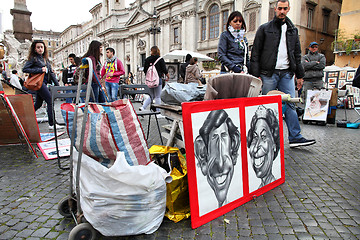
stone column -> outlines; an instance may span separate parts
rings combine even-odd
[[[26,4],[26,0],[14,0],[14,8],[10,10],[11,15],[13,15],[13,30],[15,38],[20,42],[25,42],[25,39],[32,41],[32,34],[33,32],[32,28],[32,24],[30,20],[31,13],[27,8]]]

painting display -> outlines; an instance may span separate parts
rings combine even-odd
[[[327,118],[327,115],[329,106],[329,102],[331,97],[332,91],[328,90],[308,90],[307,93],[307,97],[305,105],[305,110],[303,118],[305,120],[310,120],[321,121],[325,122]]]
[[[49,160],[57,158],[56,144],[54,139],[51,141],[41,142],[37,144],[45,159],[45,160]],[[59,156],[61,157],[65,157],[70,156],[70,147],[71,143],[70,138],[66,138],[58,140]]]
[[[178,72],[179,66],[179,65],[175,63],[166,63],[166,66],[168,70],[169,76],[169,82],[177,82],[179,75],[179,70]]]
[[[182,104],[185,142],[187,154],[188,180],[189,184],[191,219],[192,228],[196,228],[222,215],[279,185],[285,181],[284,157],[283,148],[282,105],[280,96],[265,96],[254,98],[226,99],[201,102],[187,102]]]

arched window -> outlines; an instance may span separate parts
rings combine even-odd
[[[219,6],[216,4],[215,4],[210,7],[209,16],[209,39],[217,38],[219,35],[219,21],[220,15]]]

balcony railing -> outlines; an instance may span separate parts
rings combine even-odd
[[[341,41],[334,41],[332,44],[332,48],[335,54],[340,54],[340,55],[344,53],[348,55],[352,53],[356,54],[357,55],[360,50],[360,40],[356,39],[347,39],[349,40]]]

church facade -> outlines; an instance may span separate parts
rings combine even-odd
[[[162,55],[176,49],[195,51],[212,57],[216,59],[217,55],[217,46],[220,34],[225,31],[227,19],[232,11],[237,10],[243,14],[247,25],[247,37],[251,47],[257,28],[274,17],[274,9],[276,1],[272,0],[147,0],[137,0],[125,8],[125,0],[104,0],[89,10],[93,19],[86,23],[70,26],[60,34],[60,43],[54,55],[54,62],[57,66],[68,65],[67,58],[68,54],[74,53],[78,56],[85,54],[89,45],[92,40],[98,40],[103,43],[103,48],[110,47],[115,49],[117,57],[123,62],[126,72],[138,72],[142,68],[144,59],[150,55],[150,48],[155,45],[159,47]],[[337,16],[341,7],[341,0],[290,0],[291,9],[288,15],[299,29],[302,50],[304,55],[309,42],[318,41],[320,45],[320,50],[324,52],[329,62],[334,58],[330,46],[334,38],[334,31],[338,26],[338,20]]]

